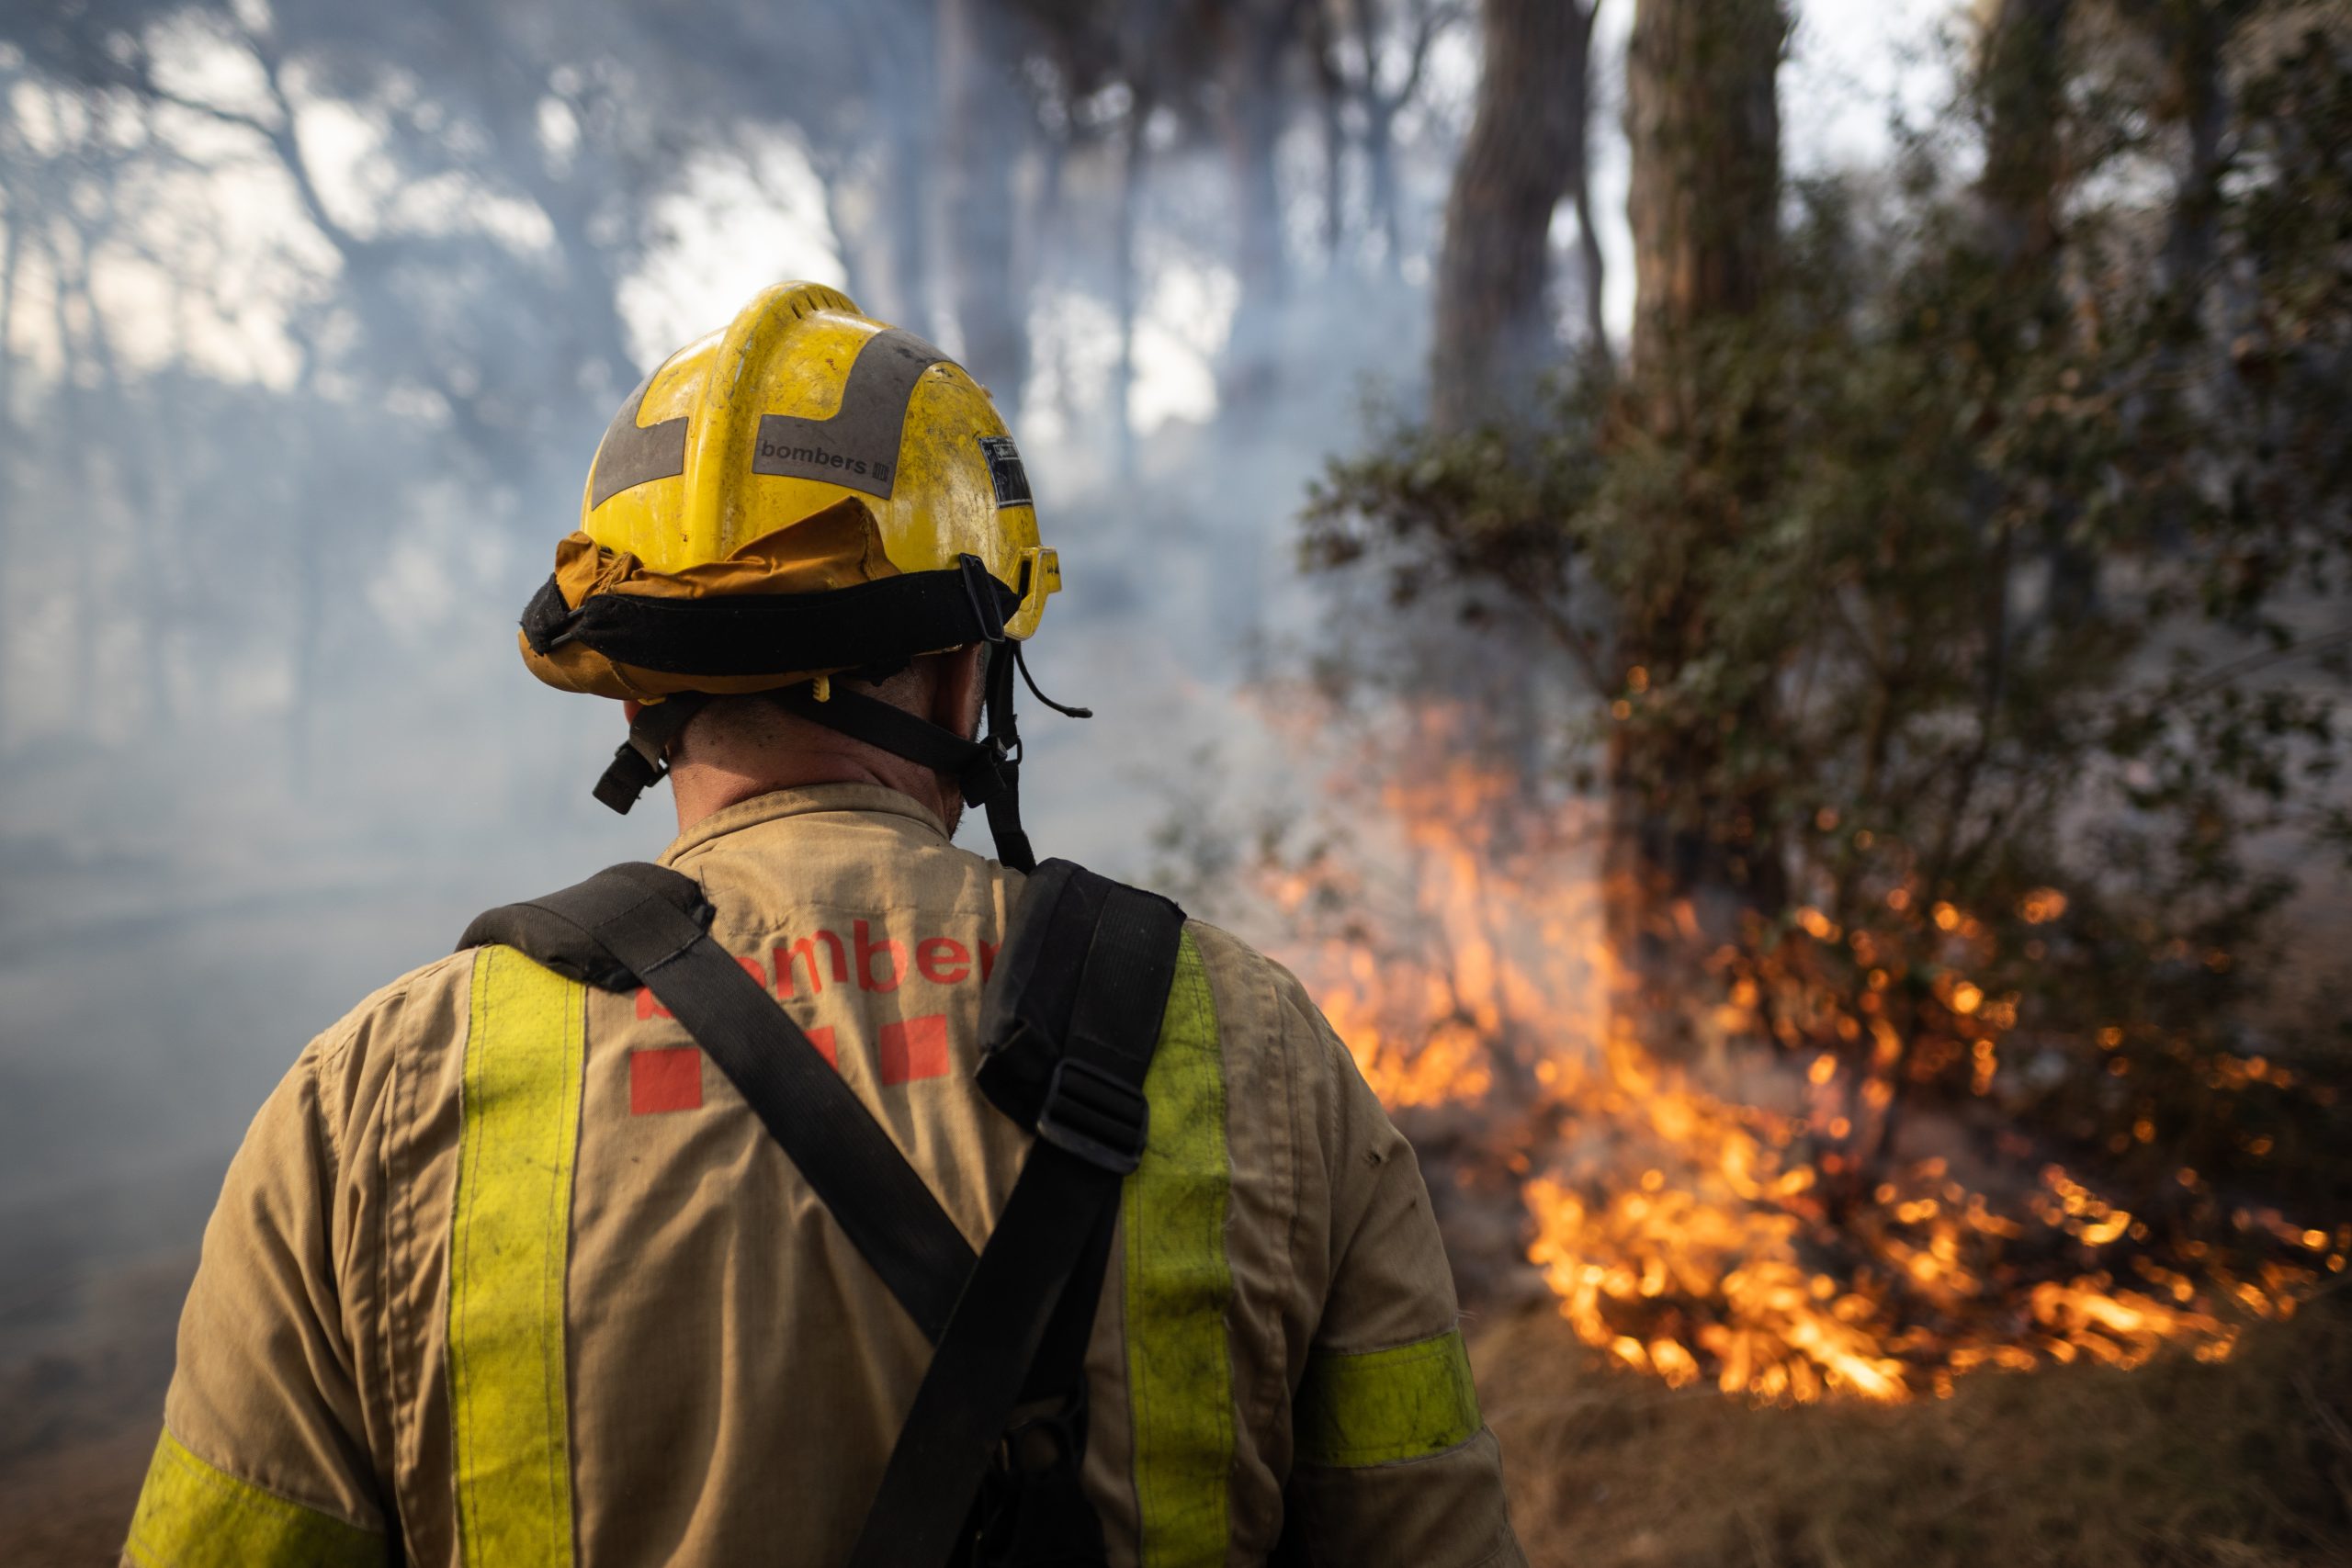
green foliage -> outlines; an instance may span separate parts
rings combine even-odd
[[[2301,1173],[2334,1201],[2352,1200],[2352,1173],[2324,1148],[2344,1059],[2307,1061],[2294,1094],[2239,1072],[2292,868],[2336,874],[2352,836],[2340,786],[2352,558],[2352,37],[2246,26],[2225,58],[2172,54],[2168,78],[2234,93],[2225,139],[2154,200],[2154,156],[2190,133],[2148,120],[2132,56],[2086,63],[2075,82],[2055,240],[2041,254],[1997,243],[1984,188],[1954,179],[1932,140],[1909,146],[1886,195],[1828,180],[1794,190],[1783,267],[1762,310],[1691,344],[1701,416],[1661,434],[1640,381],[1582,367],[1522,423],[1452,435],[1396,423],[1365,456],[1332,462],[1306,514],[1310,563],[1384,571],[1396,604],[1517,605],[1584,682],[1590,705],[1564,716],[1608,773],[1618,836],[1695,832],[1771,863],[1752,878],[1743,972],[1764,980],[1758,1023],[1789,1050],[1831,1050],[1899,1095],[1978,1096],[2159,1182],[2190,1151],[2199,1191],[2278,1185],[2278,1152],[2290,1142],[2314,1160]],[[1789,1025],[1790,932],[1803,911],[1838,932],[1802,965],[1804,982],[1883,996],[1903,1053],[1873,1057],[1869,1035]],[[1948,1007],[1952,957],[1939,906],[1969,921],[1973,986],[2005,1001],[2001,1031]],[[1982,1082],[1973,1042],[1998,1032],[2000,1072]],[[1866,1157],[1888,1133],[1857,1131]]]

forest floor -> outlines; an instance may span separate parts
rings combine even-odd
[[[1962,1378],[1951,1399],[1903,1405],[1856,1404],[1755,1409],[1704,1391],[1676,1392],[1597,1359],[1548,1307],[1527,1312],[1473,1335],[1472,1350],[1488,1420],[1502,1443],[1514,1521],[1534,1568],[2338,1568],[2352,1562],[2352,1293],[2339,1289],[2306,1304],[2289,1323],[2255,1325],[2232,1359],[2209,1365],[2180,1354],[2130,1372],[2089,1365]]]
[[[1678,1393],[1600,1362],[1546,1306],[1474,1325],[1473,1349],[1488,1419],[1502,1441],[1515,1522],[1535,1568],[2317,1568],[2352,1563],[2352,1292],[2337,1290],[2283,1324],[2256,1325],[2231,1361],[2209,1366],[2180,1356],[2129,1374],[2094,1366],[1963,1379],[1952,1399],[1927,1404],[1757,1409],[1702,1392]],[[154,1439],[177,1310],[195,1254],[177,1248],[79,1270],[40,1302],[39,1315],[63,1332],[36,1334],[21,1309],[0,1346],[0,1562],[14,1568],[77,1568],[113,1562]]]

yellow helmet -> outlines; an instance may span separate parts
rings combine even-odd
[[[873,700],[827,689],[834,672],[885,672],[919,655],[982,641],[1013,651],[990,669],[991,746],[948,738],[988,756],[946,757],[934,740],[920,760],[960,773],[1010,772],[1012,668],[1061,581],[1056,552],[1040,545],[1033,499],[1016,446],[984,387],[921,337],[866,316],[842,293],[811,283],[785,283],[762,291],[724,328],[673,354],[628,397],[602,438],[583,490],[579,529],[559,544],[555,571],[524,613],[520,646],[531,671],[552,686],[649,704],[597,795],[621,811],[662,774],[668,744],[703,697],[817,684],[786,699],[794,710],[869,739],[905,728],[866,712]],[[967,777],[967,797],[987,798],[988,783]]]

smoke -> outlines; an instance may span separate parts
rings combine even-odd
[[[74,1251],[183,1238],[247,1118],[308,1039],[380,984],[446,952],[472,912],[664,847],[667,800],[614,818],[586,793],[619,729],[610,705],[539,687],[514,654],[514,618],[574,518],[581,479],[611,410],[643,369],[779,275],[844,284],[876,312],[961,347],[944,188],[915,178],[939,146],[923,2],[664,7],[660,25],[595,0],[488,8],[461,25],[296,0],[277,6],[128,4],[52,28],[0,23],[0,1258],[32,1280]],[[1292,517],[1324,455],[1355,442],[1368,391],[1412,400],[1427,349],[1429,259],[1475,65],[1459,22],[1395,126],[1396,210],[1381,212],[1360,146],[1333,162],[1302,66],[1272,143],[1282,276],[1249,276],[1235,258],[1237,169],[1216,130],[1216,65],[1148,36],[1037,36],[1013,92],[1036,121],[1012,152],[1013,319],[1030,345],[1014,422],[1068,583],[1035,649],[1040,682],[1102,716],[1085,726],[1032,714],[1025,802],[1041,851],[1141,876],[1170,832],[1301,784],[1294,752],[1234,691],[1300,660],[1329,604],[1296,573]],[[1241,349],[1272,372],[1238,402],[1222,384]],[[1121,374],[1122,299],[1134,299],[1132,384]]]

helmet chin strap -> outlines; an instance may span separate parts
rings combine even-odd
[[[630,727],[628,737],[594,787],[594,797],[615,812],[626,816],[645,792],[668,773],[667,751],[684,727],[709,699],[704,693],[679,693],[657,703],[643,705]]]
[[[989,644],[985,679],[985,736],[973,740],[878,699],[835,685],[822,702],[808,686],[768,694],[785,710],[956,779],[966,805],[983,807],[1000,862],[1024,874],[1035,871],[1035,853],[1020,818],[1019,774],[1022,748],[1014,709],[1014,676],[1027,677],[1018,642],[1009,639]],[[1071,716],[1091,716],[1089,710],[1066,707],[1038,694],[1041,701]]]
[[[971,739],[879,699],[833,684],[822,701],[809,685],[763,694],[785,711],[954,778],[967,805],[983,807],[1000,862],[1025,874],[1035,871],[1035,853],[1020,818],[1018,777],[1022,748],[1013,705],[1016,672],[1044,705],[1071,717],[1091,717],[1091,709],[1063,705],[1044,695],[1026,669],[1019,643],[1009,638],[989,644],[984,702],[986,735]],[[682,693],[643,708],[594,791],[598,800],[616,811],[626,814],[644,792],[667,773],[667,750],[688,721],[710,698],[702,693]]]

